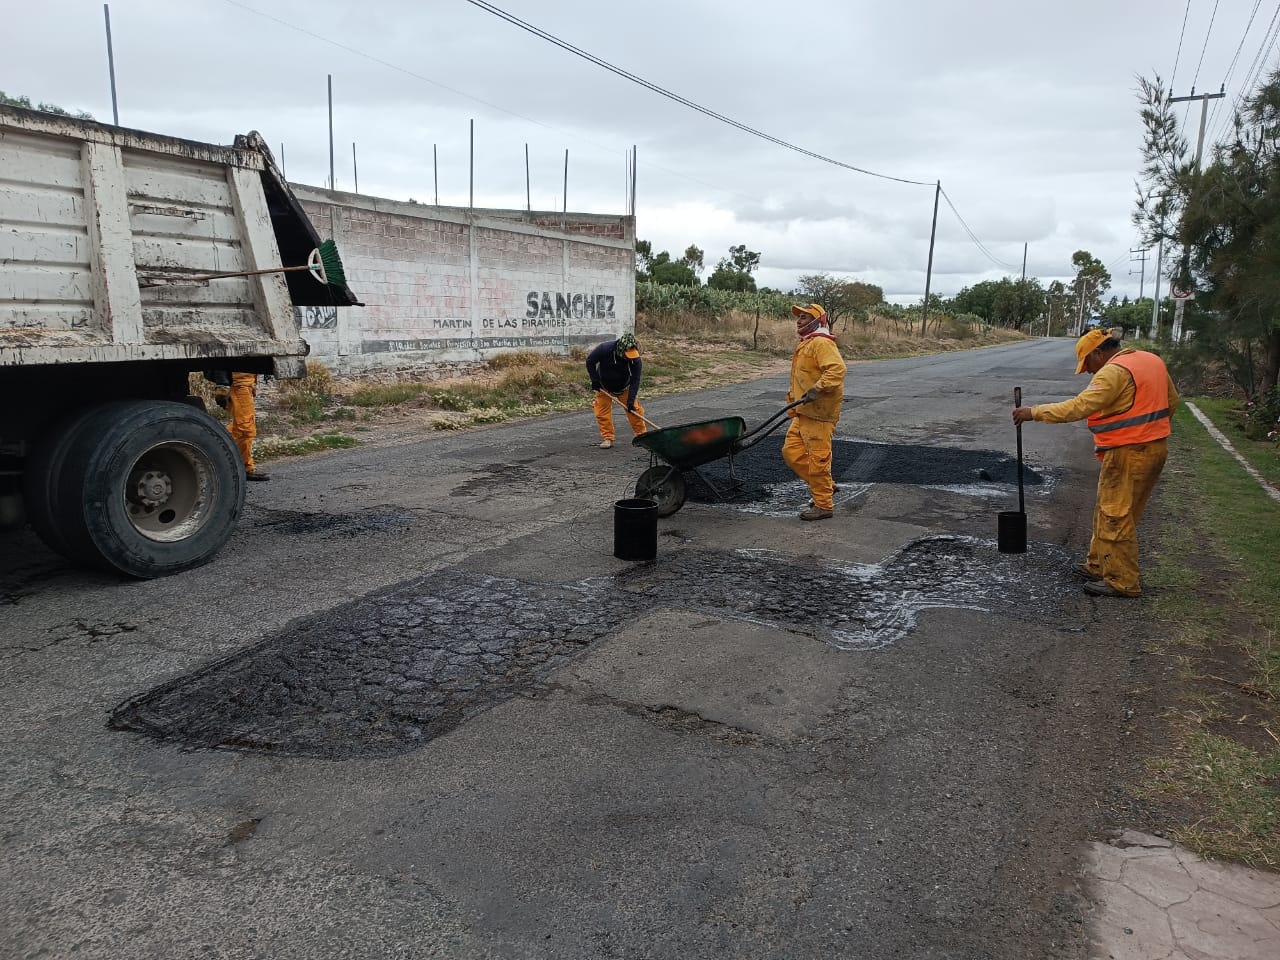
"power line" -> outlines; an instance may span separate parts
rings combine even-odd
[[[1223,81],[1223,86],[1229,84],[1233,75],[1242,50],[1262,2],[1262,0],[1255,0],[1250,16],[1227,71]],[[1216,101],[1209,116],[1210,130],[1217,130],[1218,111],[1222,104]]]
[[[1018,267],[998,259],[984,246],[961,216],[945,190],[940,190],[941,194],[946,201],[952,212],[960,223],[969,238],[974,244],[992,263],[1001,268],[1016,272]]]
[[[1202,49],[1193,78],[1191,86],[1193,91],[1198,77],[1198,75],[1203,62],[1204,55],[1211,35],[1213,26],[1216,19],[1216,13],[1218,6],[1219,0],[1215,0],[1214,6]]]
[[[558,47],[675,102],[774,144],[835,166],[878,178],[912,185],[931,186],[935,184],[880,173],[828,157],[772,135],[726,116],[644,79],[514,16],[483,0],[466,0],[471,4]]]
[[[824,162],[882,179],[914,185],[931,186],[936,184],[881,174],[823,156],[737,122],[650,83],[542,31],[480,0],[467,0],[475,5],[541,37],[570,52],[686,106],[780,146]],[[261,11],[237,0],[224,0],[230,5],[397,72],[440,88],[500,112],[551,130],[565,131],[468,94],[387,60],[345,43],[330,38],[294,23]],[[993,256],[964,221],[948,195],[947,203],[971,240],[994,265],[1012,271],[1018,268]],[[653,168],[710,188],[754,201],[758,199],[655,164],[649,163]],[[591,144],[606,152],[613,152],[600,144]]]
[[[1176,77],[1176,72],[1180,59],[1180,54],[1187,22],[1191,0],[1187,0],[1186,7],[1184,11],[1184,18],[1180,34],[1174,65],[1170,75],[1170,87],[1172,87]]]
[[[1224,116],[1223,129],[1239,111],[1248,97],[1255,81],[1277,39],[1280,35],[1280,27],[1277,22],[1280,18],[1280,2],[1275,9],[1272,18],[1242,83],[1240,91],[1233,100],[1231,110]],[[1215,131],[1215,139],[1219,133]]]
[[[348,44],[337,41],[291,22],[259,10],[237,0],[223,0],[228,4],[366,60],[439,88],[504,114],[571,137],[576,142],[589,144],[606,153],[616,153],[614,149],[594,141],[582,138],[580,133],[567,131],[505,108],[464,92]],[[691,175],[667,168],[651,161],[646,162],[651,168],[702,186],[757,203],[760,198],[742,194],[721,185],[713,184]]]

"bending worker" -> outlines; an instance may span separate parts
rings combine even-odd
[[[793,355],[787,403],[803,399],[804,405],[788,412],[792,420],[782,446],[783,461],[810,487],[812,504],[799,515],[802,520],[809,521],[832,518],[834,510],[834,485],[832,473],[832,439],[841,411],[846,365],[830,332],[826,312],[820,304],[811,304],[790,308],[797,319],[798,344]]]
[[[586,358],[586,366],[594,396],[594,412],[599,428],[601,439],[600,447],[606,449],[613,447],[615,437],[613,413],[614,398],[626,393],[625,407],[627,419],[635,435],[645,432],[644,409],[637,400],[642,370],[638,341],[633,334],[624,333],[615,340],[606,341],[594,348]]]
[[[1103,330],[1089,330],[1076,342],[1077,374],[1087,371],[1093,376],[1088,386],[1074,398],[1057,403],[1017,407],[1012,411],[1015,425],[1032,420],[1057,423],[1086,419],[1095,439],[1095,454],[1101,462],[1091,542],[1087,559],[1072,570],[1085,581],[1084,591],[1102,597],[1140,597],[1137,527],[1166,460],[1171,416],[1180,398],[1163,362],[1156,354],[1122,347],[1120,341]]]
[[[242,457],[245,467],[245,476],[247,481],[266,481],[270,479],[268,475],[257,470],[253,457],[253,446],[256,435],[256,417],[255,402],[257,374],[218,370],[206,373],[205,377],[215,384],[214,396],[218,405],[227,410],[230,417],[227,427]]]

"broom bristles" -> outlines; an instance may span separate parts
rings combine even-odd
[[[334,240],[324,240],[318,248],[319,257],[324,270],[328,285],[340,288],[346,286],[345,273]]]

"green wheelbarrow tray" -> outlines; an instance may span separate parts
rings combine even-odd
[[[751,431],[747,431],[744,418],[736,416],[706,420],[648,431],[635,437],[631,443],[650,452],[651,465],[636,482],[636,497],[655,500],[659,517],[671,516],[683,506],[687,494],[683,471],[693,470],[720,501],[730,500],[742,484],[734,472],[734,456],[770,434],[784,422],[787,412],[805,402],[800,400],[786,406]],[[729,458],[729,471],[732,489],[726,493],[697,468],[725,457]]]

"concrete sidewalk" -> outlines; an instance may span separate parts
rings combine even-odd
[[[1276,960],[1280,955],[1280,875],[1203,859],[1168,840],[1135,831],[1128,831],[1108,843],[1091,842],[1084,861],[1089,891],[1096,905],[1090,930],[1093,947],[1090,957],[1108,960]]]

